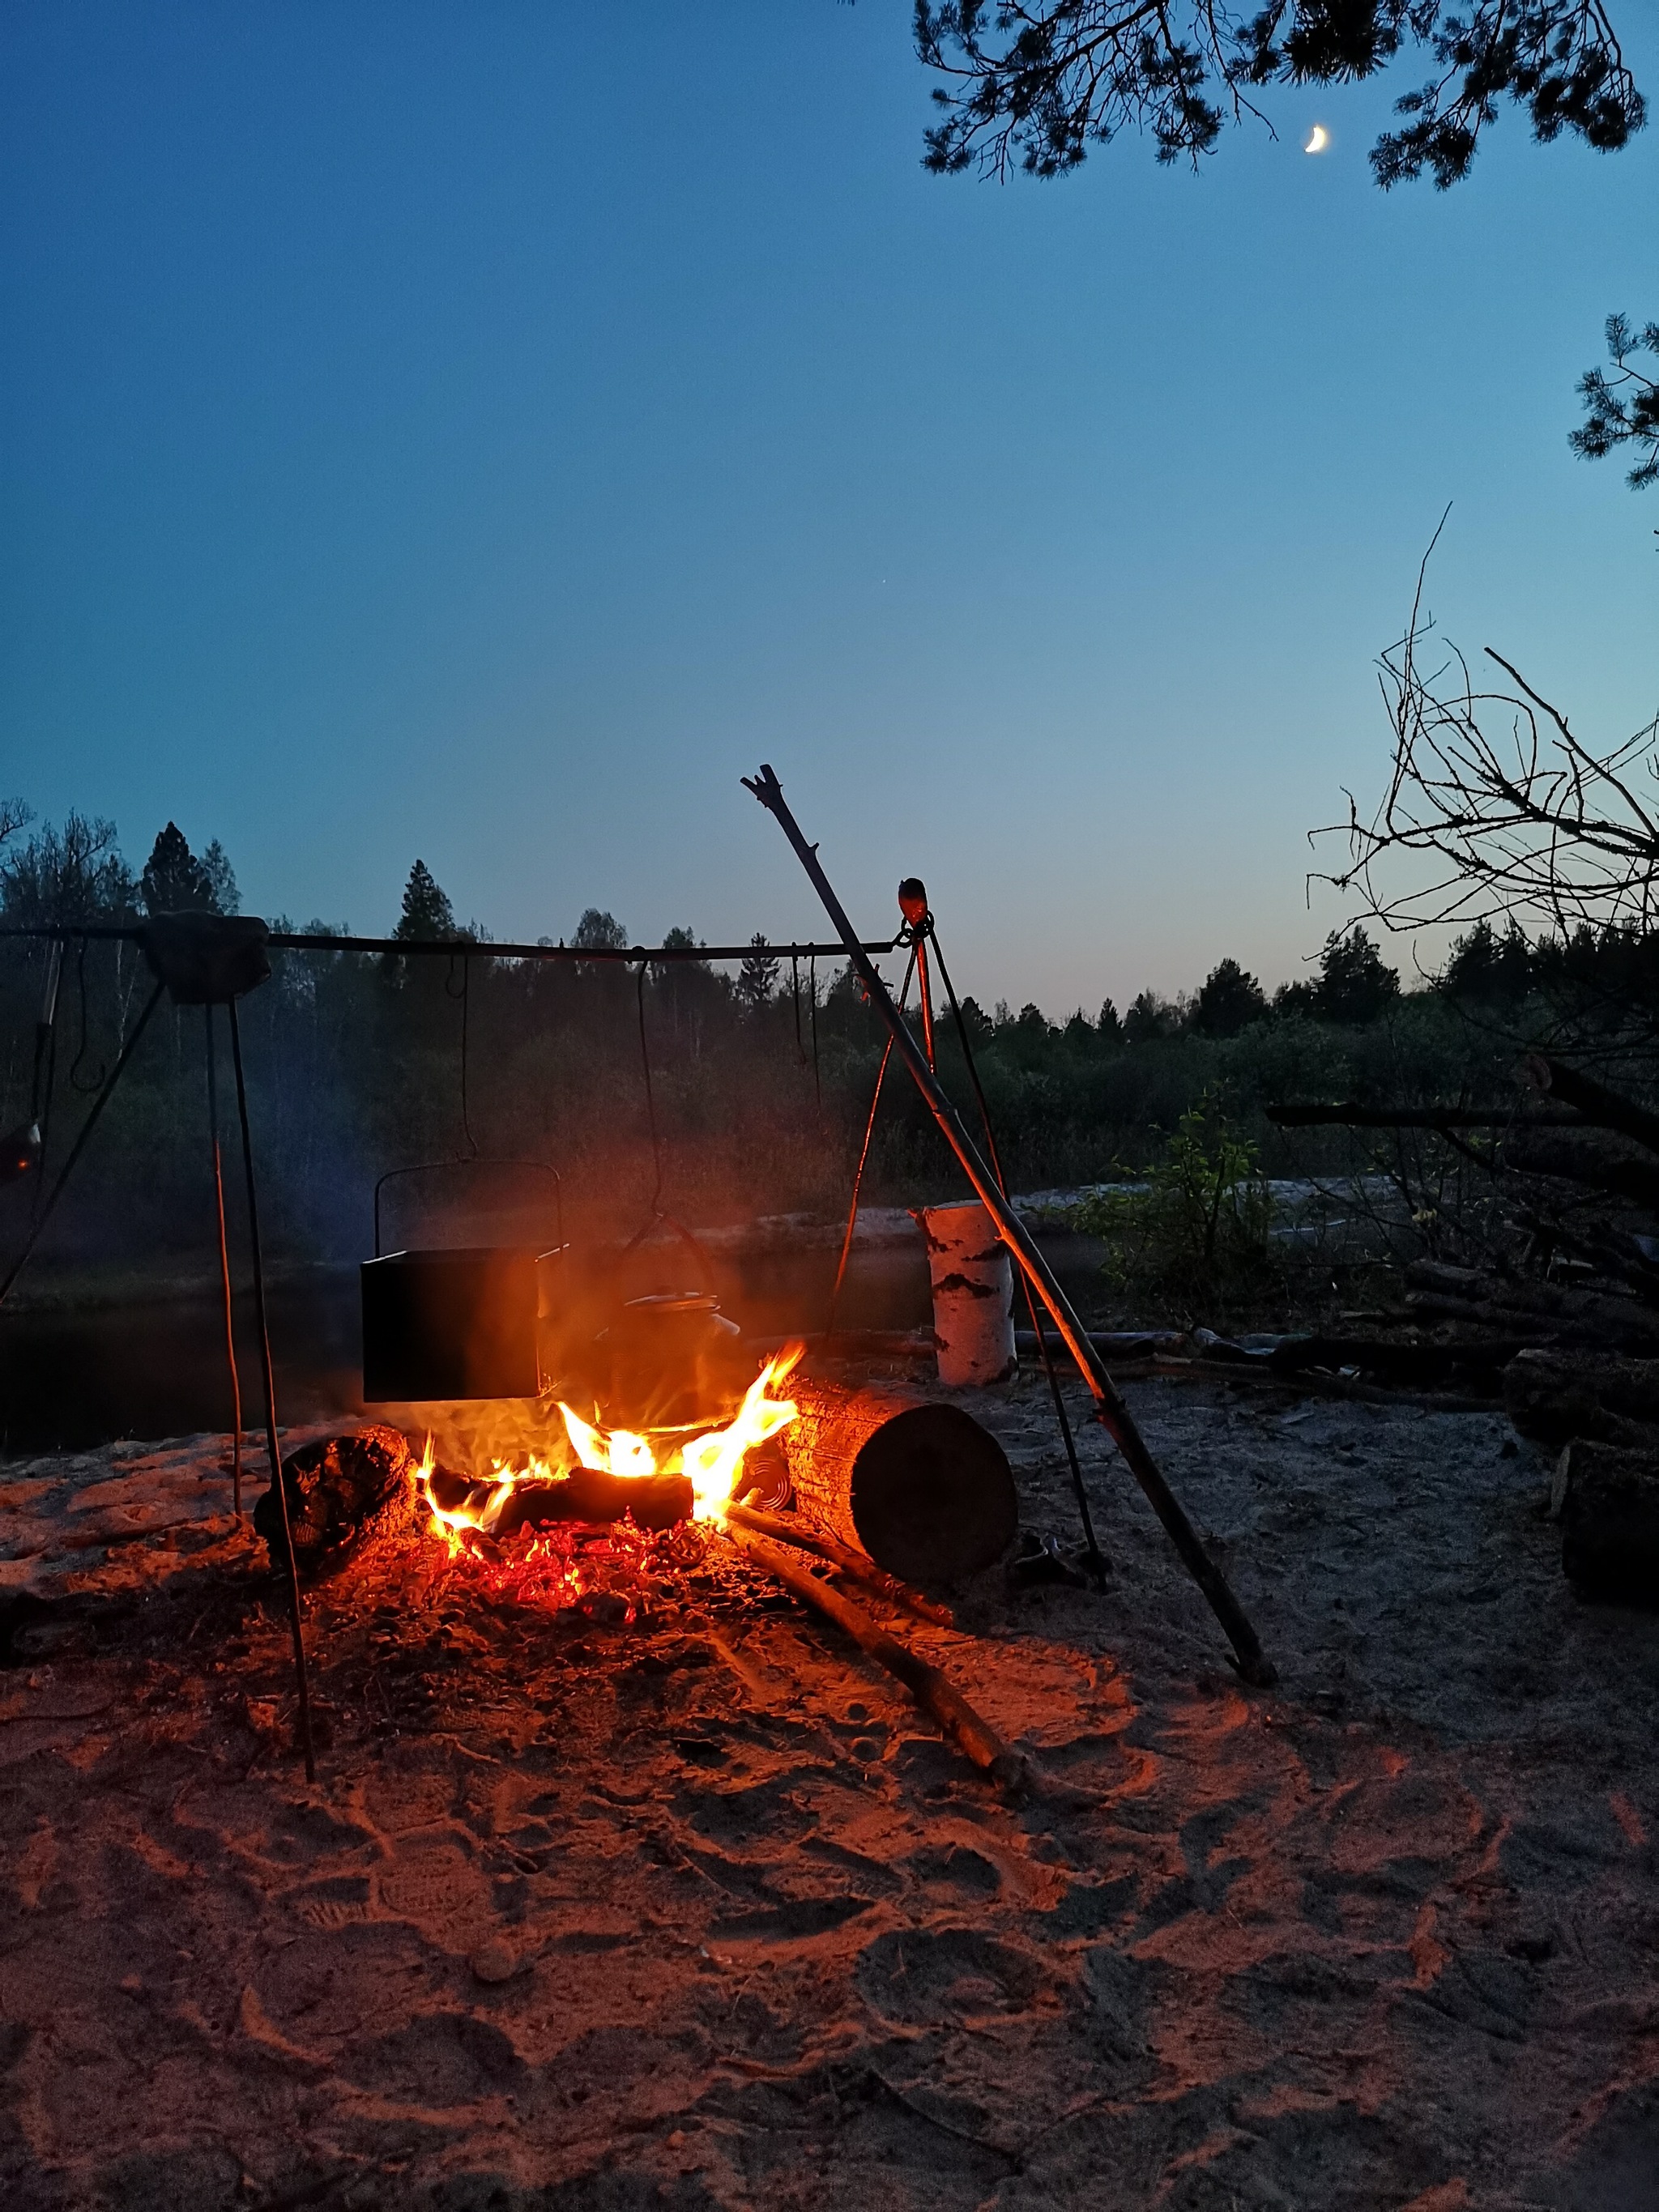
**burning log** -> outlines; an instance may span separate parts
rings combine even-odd
[[[396,1429],[377,1425],[304,1445],[281,1462],[296,1571],[302,1577],[354,1543],[370,1524],[405,1510],[416,1463],[407,1439]],[[252,1523],[270,1550],[273,1565],[283,1572],[287,1564],[280,1502],[274,1484],[256,1504]]]
[[[1018,1523],[1018,1501],[1012,1474],[1002,1445],[964,1410],[901,1388],[852,1389],[797,1377],[793,1384],[797,1417],[780,1437],[800,1507],[836,1538],[904,1582],[949,1583],[994,1565],[1012,1540]]]
[[[604,1526],[630,1516],[640,1529],[658,1533],[691,1517],[695,1507],[691,1478],[678,1473],[647,1476],[623,1476],[580,1467],[563,1478],[520,1480],[511,1488],[490,1526],[490,1533],[502,1538],[523,1528],[569,1522]]]
[[[1659,1604],[1659,1455],[1577,1440],[1568,1447],[1562,1474],[1563,1571],[1582,1595],[1653,1607]]]

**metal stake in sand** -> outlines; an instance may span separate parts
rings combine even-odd
[[[276,1500],[289,1581],[289,1613],[298,1695],[300,1733],[307,1781],[316,1780],[297,1569],[286,1489],[283,1479],[258,1213],[255,1175],[236,1003],[234,996],[227,1001],[245,1170],[257,1328],[264,1388],[267,1445],[273,1494]]]
[[[228,1254],[216,1091],[216,1049],[211,1002],[204,1005],[208,1112],[224,1309],[227,1356],[233,1407],[233,1499],[236,1519],[242,1518],[242,1406],[234,1340],[233,1288]]]
[[[1097,1413],[1233,1647],[1239,1674],[1258,1687],[1272,1684],[1277,1674],[1224,1575],[1206,1551],[1158,1468],[1085,1329],[1026,1229],[975,1146],[950,1099],[937,1083],[920,1044],[862,947],[817,856],[790,811],[774,769],[763,763],[754,778],[742,779],[746,788],[777,818],[832,921],[870,1001],[888,1025],[892,1039],[977,1195],[1054,1321],[1096,1399]]]

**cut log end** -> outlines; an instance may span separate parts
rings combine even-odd
[[[902,1391],[850,1390],[828,1383],[809,1382],[795,1386],[798,1419],[782,1437],[798,1499],[805,1510],[843,1542],[856,1547],[895,1577],[925,1585],[957,1582],[995,1563],[1013,1540],[1018,1522],[1018,1498],[1012,1470],[1001,1444],[963,1409]]]

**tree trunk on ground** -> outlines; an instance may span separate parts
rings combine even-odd
[[[1556,1449],[1575,1439],[1638,1449],[1651,1443],[1659,1459],[1659,1360],[1623,1358],[1586,1351],[1571,1354],[1530,1349],[1516,1357],[1504,1371],[1505,1406],[1516,1430],[1530,1439]]]
[[[1018,1501],[1012,1470],[1000,1444],[963,1409],[902,1389],[852,1389],[797,1377],[790,1384],[799,1417],[781,1436],[799,1508],[842,1541],[865,1553],[890,1574],[923,1584],[949,1583],[992,1565],[1012,1540],[1018,1523]]]
[[[1632,1299],[1547,1283],[1517,1281],[1480,1270],[1421,1259],[1409,1263],[1405,1271],[1410,1310],[1419,1318],[1465,1321],[1515,1335],[1536,1328],[1538,1342],[1583,1343],[1595,1349],[1613,1346],[1659,1356],[1659,1312]]]

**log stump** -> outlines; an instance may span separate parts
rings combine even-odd
[[[861,1551],[888,1572],[908,1583],[949,1583],[994,1565],[1013,1539],[1018,1521],[1018,1500],[1012,1469],[1000,1443],[963,1409],[898,1387],[849,1388],[795,1377],[790,1386],[799,1415],[780,1437],[800,1509],[840,1540]]]
[[[1659,1608],[1659,1459],[1652,1451],[1638,1452],[1578,1440],[1567,1448],[1562,1509],[1564,1571],[1582,1595]]]
[[[407,1516],[416,1459],[406,1437],[396,1429],[379,1424],[303,1445],[281,1462],[296,1570],[302,1578],[347,1552],[371,1527],[397,1524]],[[274,1567],[283,1573],[287,1565],[280,1505],[273,1486],[260,1497],[253,1510],[253,1528],[265,1540]]]

